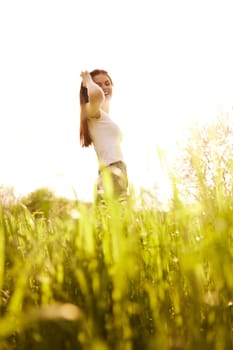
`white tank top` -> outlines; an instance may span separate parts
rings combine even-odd
[[[88,123],[89,131],[100,166],[108,165],[114,162],[119,161],[123,161],[123,156],[121,148],[122,134],[120,129],[117,124],[116,124],[111,120],[106,112],[102,111],[101,112],[100,118],[89,118]]]

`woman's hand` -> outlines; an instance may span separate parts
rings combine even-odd
[[[88,83],[92,81],[92,79],[90,73],[87,71],[82,71],[80,75],[80,76],[82,79],[82,83],[84,87],[87,87]]]

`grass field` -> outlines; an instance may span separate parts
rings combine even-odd
[[[233,199],[229,196],[220,196],[216,190],[215,198],[203,194],[199,203],[187,205],[180,202],[176,193],[168,211],[162,212],[150,207],[143,202],[139,210],[135,205],[133,197],[124,205],[109,200],[104,207],[88,206],[82,203],[76,204],[69,212],[49,215],[32,213],[23,204],[9,209],[2,209],[0,223],[0,287],[1,291],[0,306],[0,350],[49,350],[53,349],[60,350],[76,349],[89,350],[199,349],[224,350],[233,349],[233,268]]]

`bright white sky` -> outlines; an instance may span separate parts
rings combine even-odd
[[[233,62],[232,39],[233,27],[231,1],[185,0],[133,0],[82,0],[1,0],[0,5],[0,116],[1,120],[0,139],[1,155],[0,184],[14,186],[16,195],[23,194],[43,186],[51,187],[59,195],[71,196],[74,189],[80,199],[92,200],[93,186],[97,173],[97,163],[93,149],[82,149],[79,145],[79,103],[80,71],[101,68],[108,70],[115,84],[112,106],[112,117],[121,127],[124,134],[123,148],[128,169],[130,181],[136,188],[142,187],[150,188],[157,183],[161,188],[164,180],[156,151],[158,145],[171,154],[176,140],[182,137],[182,128],[193,118],[208,118],[216,115],[216,108],[222,104],[233,107]]]

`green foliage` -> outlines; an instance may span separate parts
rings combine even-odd
[[[25,197],[21,199],[21,204],[25,205],[29,211],[34,215],[32,216],[39,217],[52,218],[54,215],[61,218],[61,217],[66,216],[67,212],[75,205],[75,201],[74,203],[65,198],[57,198],[51,190],[47,188],[40,188],[30,193]]]
[[[233,171],[233,125],[232,120],[229,114],[222,114],[213,122],[200,125],[196,123],[187,131],[187,135],[180,143],[178,156],[173,174],[176,174],[176,183],[183,198],[198,201],[206,197],[214,199],[217,195],[231,196],[233,181],[232,175]],[[220,191],[217,194],[216,190]]]
[[[16,203],[16,199],[13,187],[3,186],[5,185],[0,185],[0,204],[5,207],[10,207]]]
[[[124,205],[108,199],[104,206],[90,206],[80,203],[62,221],[59,216],[48,219],[44,216],[36,217],[24,206],[21,211],[12,212],[5,210],[1,214],[0,246],[1,254],[0,271],[1,292],[0,305],[1,314],[0,323],[0,349],[59,349],[103,350],[112,349],[230,349],[232,345],[232,324],[233,286],[232,273],[233,251],[233,236],[232,201],[226,201],[219,206],[214,203],[212,209],[205,207],[206,202],[201,206],[186,206],[175,197],[169,212],[162,212],[146,207],[145,202],[138,210],[132,197]]]

